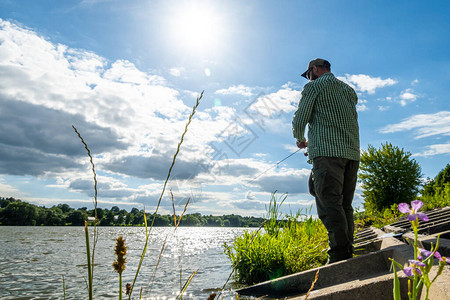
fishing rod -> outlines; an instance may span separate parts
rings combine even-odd
[[[277,166],[281,163],[289,158],[301,150],[303,150],[299,148],[294,152],[289,155],[281,160],[264,171],[259,174],[254,178],[250,181],[246,183],[249,184],[251,183],[261,176],[266,173],[270,170]],[[306,156],[308,155],[306,151],[304,154]]]

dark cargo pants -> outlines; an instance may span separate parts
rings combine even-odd
[[[356,185],[359,162],[352,160],[342,158],[326,157],[317,157],[313,159],[313,168],[311,174],[310,191],[315,197],[318,215],[328,231],[329,243],[329,247],[328,252],[329,256],[328,261],[330,263],[351,258],[353,253],[353,240],[354,226],[352,202]]]

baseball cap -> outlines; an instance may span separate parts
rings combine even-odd
[[[303,74],[300,75],[302,76],[306,78],[307,78],[307,74],[312,67],[315,66],[320,66],[331,67],[330,63],[326,60],[324,59],[318,58],[313,60],[312,59],[309,63],[308,68]]]

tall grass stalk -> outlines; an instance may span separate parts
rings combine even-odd
[[[63,299],[65,300],[66,299],[66,295],[65,280],[64,275],[62,275],[63,285]]]
[[[175,233],[177,229],[178,228],[182,218],[187,210],[190,200],[190,198],[187,199],[184,209],[182,213],[179,218],[177,218],[176,213],[173,195],[172,191],[170,191],[174,216],[174,229],[173,233]],[[151,287],[155,278],[157,269],[158,269],[161,259],[165,250],[165,247],[169,234],[167,234],[163,243],[157,262],[155,268],[151,277],[147,285],[147,288]],[[182,271],[180,267],[180,291],[181,291],[183,287],[182,282]],[[149,292],[150,294],[150,289]]]
[[[90,253],[89,236],[88,230],[87,221],[85,221],[85,226],[86,254],[87,258],[88,274],[88,286],[89,296],[89,300],[92,300],[93,298],[93,281],[91,267]]]
[[[138,276],[147,250],[148,240],[149,236],[154,224],[158,210],[168,182],[178,154],[181,146],[184,140],[184,137],[188,130],[188,127],[190,124],[198,106],[203,95],[204,91],[202,91],[199,97],[198,97],[186,124],[184,131],[179,142],[170,167],[159,198],[153,218],[152,222],[149,229],[145,228],[146,232],[146,238],[144,246],[142,253],[136,272],[129,294],[129,299],[131,300],[132,293]]]
[[[181,290],[179,294],[176,298],[176,299],[180,299],[181,300],[183,295],[185,292],[187,288],[198,271],[198,269],[192,273],[187,280]]]
[[[266,231],[269,235],[278,235],[278,234],[281,229],[280,222],[284,221],[283,220],[282,215],[281,209],[280,211],[281,206],[287,198],[287,194],[283,194],[280,198],[282,200],[278,203],[277,204],[276,192],[278,191],[276,191],[272,193],[271,197],[271,201],[269,202],[269,206],[266,205],[266,211],[267,211],[265,219],[267,220],[264,227]]]
[[[319,277],[319,275],[320,269],[317,269],[317,271],[315,275],[315,277],[304,299],[305,300],[307,300],[309,297],[310,293],[313,289]]]
[[[95,217],[93,238],[94,236],[94,242],[92,250],[91,263],[92,266],[88,273],[90,273],[88,277],[90,278],[89,282],[90,288],[90,297],[92,297],[92,289],[94,273],[94,266],[95,250],[98,239],[98,232],[97,227],[99,223],[97,212],[97,203],[98,205],[97,196],[98,192],[97,191],[97,177],[93,160],[90,149],[77,129],[73,124],[72,127],[84,146],[90,159],[91,168],[93,173],[94,187],[94,198],[93,202],[94,206],[94,215]],[[87,223],[85,222],[86,233],[87,231]],[[87,236],[87,243],[89,243],[89,236]],[[87,254],[89,257],[89,248]]]

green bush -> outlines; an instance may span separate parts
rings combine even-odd
[[[411,154],[390,143],[382,144],[381,148],[377,149],[369,144],[367,151],[363,151],[361,157],[359,179],[362,184],[364,201],[364,207],[366,211],[382,211],[394,204],[398,204],[403,202],[408,203],[415,199],[419,190],[421,173],[421,169],[416,160],[411,158]]]
[[[309,217],[301,222],[297,221],[301,215],[301,211],[295,216],[287,216],[283,219],[279,220],[275,219],[280,216],[279,209],[285,198],[277,205],[274,192],[269,209],[268,214],[271,218],[266,221],[264,232],[256,231],[245,231],[243,235],[235,238],[231,244],[225,244],[225,253],[230,259],[235,270],[235,277],[238,282],[248,284],[252,284],[299,272],[323,265],[327,258],[326,250],[328,246],[328,239],[327,232],[320,220]]]
[[[361,212],[357,211],[354,213],[355,233],[367,227],[372,226],[377,228],[381,228],[387,225],[395,222],[399,219],[401,215],[398,209],[398,204],[393,204],[390,208],[386,208],[382,211],[370,210],[363,211]]]
[[[445,168],[441,170],[435,178],[431,180],[429,180],[427,184],[425,184],[423,189],[421,192],[422,196],[421,199],[423,203],[426,210],[448,206],[450,205],[450,164],[447,164]]]
[[[421,197],[422,202],[424,202],[424,210],[428,210],[436,208],[441,208],[450,205],[450,182],[446,183],[444,183],[442,187],[437,187],[432,195],[426,195]]]

